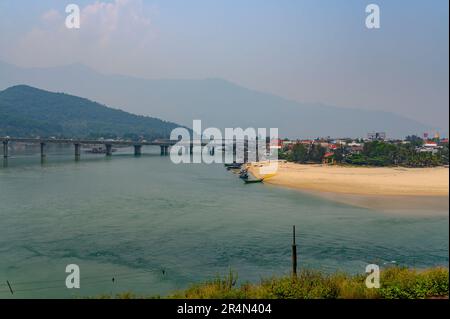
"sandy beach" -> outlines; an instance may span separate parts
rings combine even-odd
[[[375,208],[404,208],[411,207],[415,208],[432,207],[441,210],[448,210],[449,180],[449,169],[444,167],[430,168],[373,167],[354,167],[319,165],[305,165],[290,163],[281,163],[275,176],[264,180],[265,184],[276,185],[313,193],[330,199],[360,206]],[[259,177],[258,168],[254,167],[249,169],[254,175]]]
[[[318,165],[305,165],[290,163],[280,163],[276,175],[264,181],[266,183],[305,190],[318,191],[359,195],[386,195],[409,196],[448,196],[449,192],[449,169],[444,167],[430,168],[406,168],[376,167],[353,167]],[[252,167],[252,173],[258,176],[257,169]]]

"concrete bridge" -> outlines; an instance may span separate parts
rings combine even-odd
[[[191,155],[193,152],[194,145],[199,145],[204,146],[210,143],[199,140],[194,140],[183,142],[176,140],[162,139],[151,141],[135,141],[123,140],[101,139],[94,140],[86,139],[69,139],[47,138],[26,138],[0,137],[0,141],[3,145],[3,158],[9,158],[9,143],[24,143],[40,145],[41,158],[45,158],[45,147],[49,144],[57,144],[74,145],[74,151],[75,159],[79,159],[81,155],[81,145],[105,145],[105,156],[112,156],[113,146],[130,146],[134,147],[134,155],[138,156],[142,154],[142,146],[160,146],[162,156],[169,154],[169,148],[175,144],[182,145],[188,147]],[[232,145],[233,157],[233,163],[238,159],[236,157],[238,145],[243,145],[244,162],[247,162],[249,150],[249,139],[244,139],[243,141],[231,140],[224,140],[213,142],[209,152],[213,155],[215,151],[215,146],[222,146],[223,150],[225,150],[226,145]],[[256,150],[257,162],[258,160],[258,137],[256,140]],[[266,149],[270,148],[267,139],[266,141]]]
[[[79,158],[81,155],[81,145],[104,145],[105,147],[107,157],[112,155],[113,146],[133,146],[135,155],[142,155],[142,146],[160,146],[161,150],[161,155],[169,155],[169,147],[174,145],[180,141],[173,140],[157,140],[149,142],[147,141],[140,141],[114,140],[110,140],[100,139],[96,140],[84,139],[68,139],[46,138],[22,138],[0,137],[0,141],[3,145],[3,154],[4,158],[9,157],[9,143],[24,143],[40,145],[41,153],[41,157],[45,157],[45,146],[49,144],[57,144],[74,145],[75,158]],[[191,151],[195,141],[186,142],[186,146],[190,145]],[[202,145],[206,145],[208,143],[201,143]]]

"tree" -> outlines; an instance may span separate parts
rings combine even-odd
[[[292,149],[292,154],[291,152],[292,158],[292,159],[294,162],[305,163],[308,159],[308,151],[306,147],[302,144],[295,144]]]
[[[320,145],[318,144],[313,144],[309,153],[309,161],[313,162],[320,163],[322,162],[324,157],[326,153],[326,149]]]
[[[341,146],[334,151],[334,158],[337,163],[340,163],[344,161],[345,155],[345,148]]]
[[[411,143],[414,147],[418,147],[423,145],[424,143],[423,139],[422,138],[415,135],[411,135],[406,137],[405,140]]]

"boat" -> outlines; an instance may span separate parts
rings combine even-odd
[[[242,167],[239,173],[239,177],[242,179],[248,179],[249,175],[248,174],[248,169],[244,169]]]
[[[264,179],[268,179],[274,177],[277,173],[278,163],[283,163],[283,161],[265,161],[261,162],[253,162],[249,164],[249,167],[251,167],[257,172],[258,176]]]
[[[263,182],[264,179],[262,178],[258,179],[246,179],[244,180],[245,184],[259,183]]]
[[[106,154],[106,148],[100,147],[93,147],[92,149],[84,150],[85,153],[98,154]],[[116,152],[118,150],[114,148],[111,149],[112,152]]]
[[[239,176],[239,178],[244,179],[248,179],[248,174],[246,173],[241,173]]]
[[[225,165],[227,169],[227,170],[236,169],[240,169],[242,165],[241,163],[234,163],[232,164],[225,164]]]

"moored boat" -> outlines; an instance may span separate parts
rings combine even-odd
[[[245,184],[258,183],[264,182],[262,181],[265,179],[261,178],[259,179],[246,179],[244,180]]]

